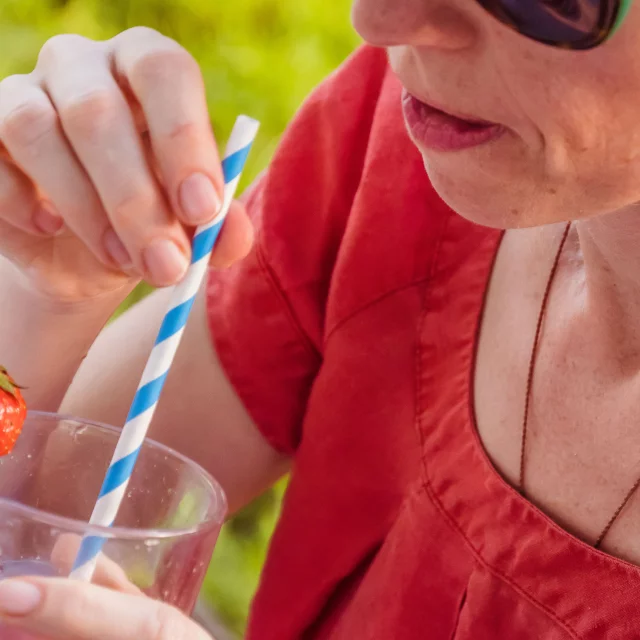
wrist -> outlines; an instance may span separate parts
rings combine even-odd
[[[25,389],[25,397],[31,409],[54,411],[58,409],[63,397],[77,370],[92,344],[117,307],[126,297],[132,286],[85,299],[60,299],[45,295],[30,286],[27,280],[15,268],[11,274],[4,264],[0,270],[0,362]]]
[[[27,277],[19,270],[10,263],[1,261],[5,263],[0,265],[0,299],[10,300],[14,306],[29,310],[30,314],[37,314],[45,316],[85,319],[92,318],[99,322],[106,323],[135,287],[137,283],[127,280],[119,287],[89,296],[83,296],[80,291],[75,295],[60,296],[51,294],[41,290]]]

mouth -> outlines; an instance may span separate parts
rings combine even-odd
[[[448,152],[459,151],[486,144],[497,139],[506,132],[506,128],[502,125],[451,113],[433,105],[420,100],[405,90],[402,101],[404,116],[411,134],[415,141],[422,147],[433,151]]]

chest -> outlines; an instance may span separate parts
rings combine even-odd
[[[640,476],[640,432],[638,421],[640,390],[611,383],[609,378],[592,363],[589,341],[578,334],[567,337],[562,303],[579,290],[560,275],[551,290],[530,385],[526,441],[523,449],[523,434],[529,370],[539,312],[554,256],[554,237],[543,249],[523,233],[516,232],[505,236],[497,256],[484,310],[474,375],[476,420],[480,438],[493,464],[509,483],[519,489],[522,475],[526,496],[563,527],[589,544],[596,542]],[[603,550],[638,564],[640,559],[640,500],[634,493],[600,545]]]

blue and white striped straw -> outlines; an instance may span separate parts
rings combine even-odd
[[[237,120],[231,134],[222,163],[225,183],[223,205],[219,214],[212,222],[197,229],[193,239],[191,264],[184,278],[174,289],[170,305],[149,358],[90,520],[90,524],[105,527],[112,527],[122,502],[139,453],[155,411],[162,388],[177,350],[192,307],[208,268],[209,258],[233,199],[247,157],[258,130],[259,122],[241,115]],[[99,536],[86,536],[82,541],[71,575],[75,579],[91,581],[98,557],[106,540]]]

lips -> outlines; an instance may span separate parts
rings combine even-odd
[[[443,152],[459,151],[486,144],[497,139],[507,131],[503,126],[495,123],[470,119],[454,115],[421,101],[406,91],[403,96],[403,110],[406,121],[412,136],[421,147],[431,150]]]

